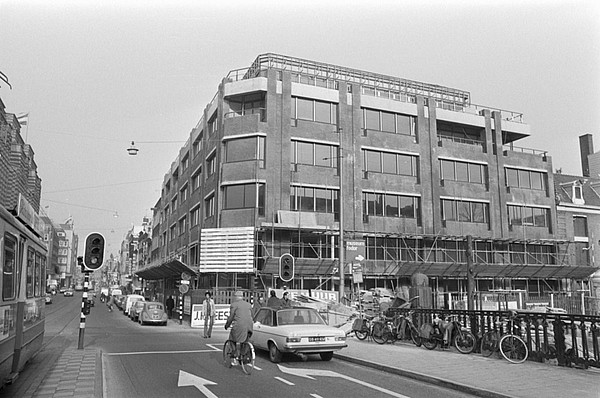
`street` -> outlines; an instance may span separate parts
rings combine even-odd
[[[102,397],[159,397],[170,396],[193,397],[274,397],[278,396],[299,397],[375,396],[386,397],[464,397],[466,393],[442,388],[335,359],[329,362],[322,362],[318,356],[310,356],[305,362],[294,356],[285,356],[281,364],[270,363],[266,352],[257,351],[255,371],[250,375],[245,375],[239,367],[227,368],[223,366],[221,348],[228,334],[224,329],[215,329],[211,339],[203,339],[200,329],[190,329],[188,325],[170,321],[168,326],[142,326],[133,322],[117,310],[109,312],[106,306],[96,298],[96,303],[86,321],[84,345],[86,350],[92,348],[101,350]],[[47,328],[45,344],[49,344],[15,383],[2,391],[6,396],[23,397],[27,386],[35,382],[51,363],[53,356],[67,345],[67,340],[76,341],[79,333],[78,324],[81,293],[76,293],[73,298],[56,295],[53,304],[47,306]]]

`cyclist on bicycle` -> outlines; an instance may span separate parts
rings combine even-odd
[[[249,303],[243,300],[243,291],[236,291],[233,298],[230,308],[230,313],[225,325],[226,330],[231,326],[232,326],[229,337],[230,340],[236,343],[235,354],[234,358],[239,357],[239,348],[240,344],[248,340],[253,331],[252,307]],[[231,365],[235,365],[235,360],[233,360]]]

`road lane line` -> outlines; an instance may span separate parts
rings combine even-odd
[[[207,346],[213,349],[213,350],[220,351],[223,349],[218,347],[217,347],[212,344],[206,344],[206,346]]]
[[[103,355],[112,356],[120,356],[135,355],[158,354],[169,354],[192,353],[208,353],[216,351],[213,349],[209,349],[211,350],[195,350],[173,351],[156,351],[138,352],[134,352],[112,353],[106,353]]]
[[[317,394],[313,393],[309,395],[312,397],[315,398],[323,398],[323,397]]]
[[[275,376],[277,377],[274,378],[284,383],[292,386],[295,385],[295,384],[283,378]]]

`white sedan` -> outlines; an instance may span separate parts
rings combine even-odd
[[[347,347],[346,340],[346,335],[343,330],[329,326],[315,309],[303,307],[278,308],[263,307],[256,314],[254,318],[254,329],[251,341],[256,348],[268,350],[270,359],[274,363],[280,362],[283,353],[292,353],[303,357],[307,354],[320,354],[321,360],[328,361],[332,359],[334,351]]]

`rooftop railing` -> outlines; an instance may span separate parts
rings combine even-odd
[[[547,154],[547,152],[548,151],[529,148],[519,147],[518,147],[511,144],[507,145],[503,145],[502,147],[503,151],[507,151],[514,152],[530,154],[540,156],[544,156],[544,158]]]

